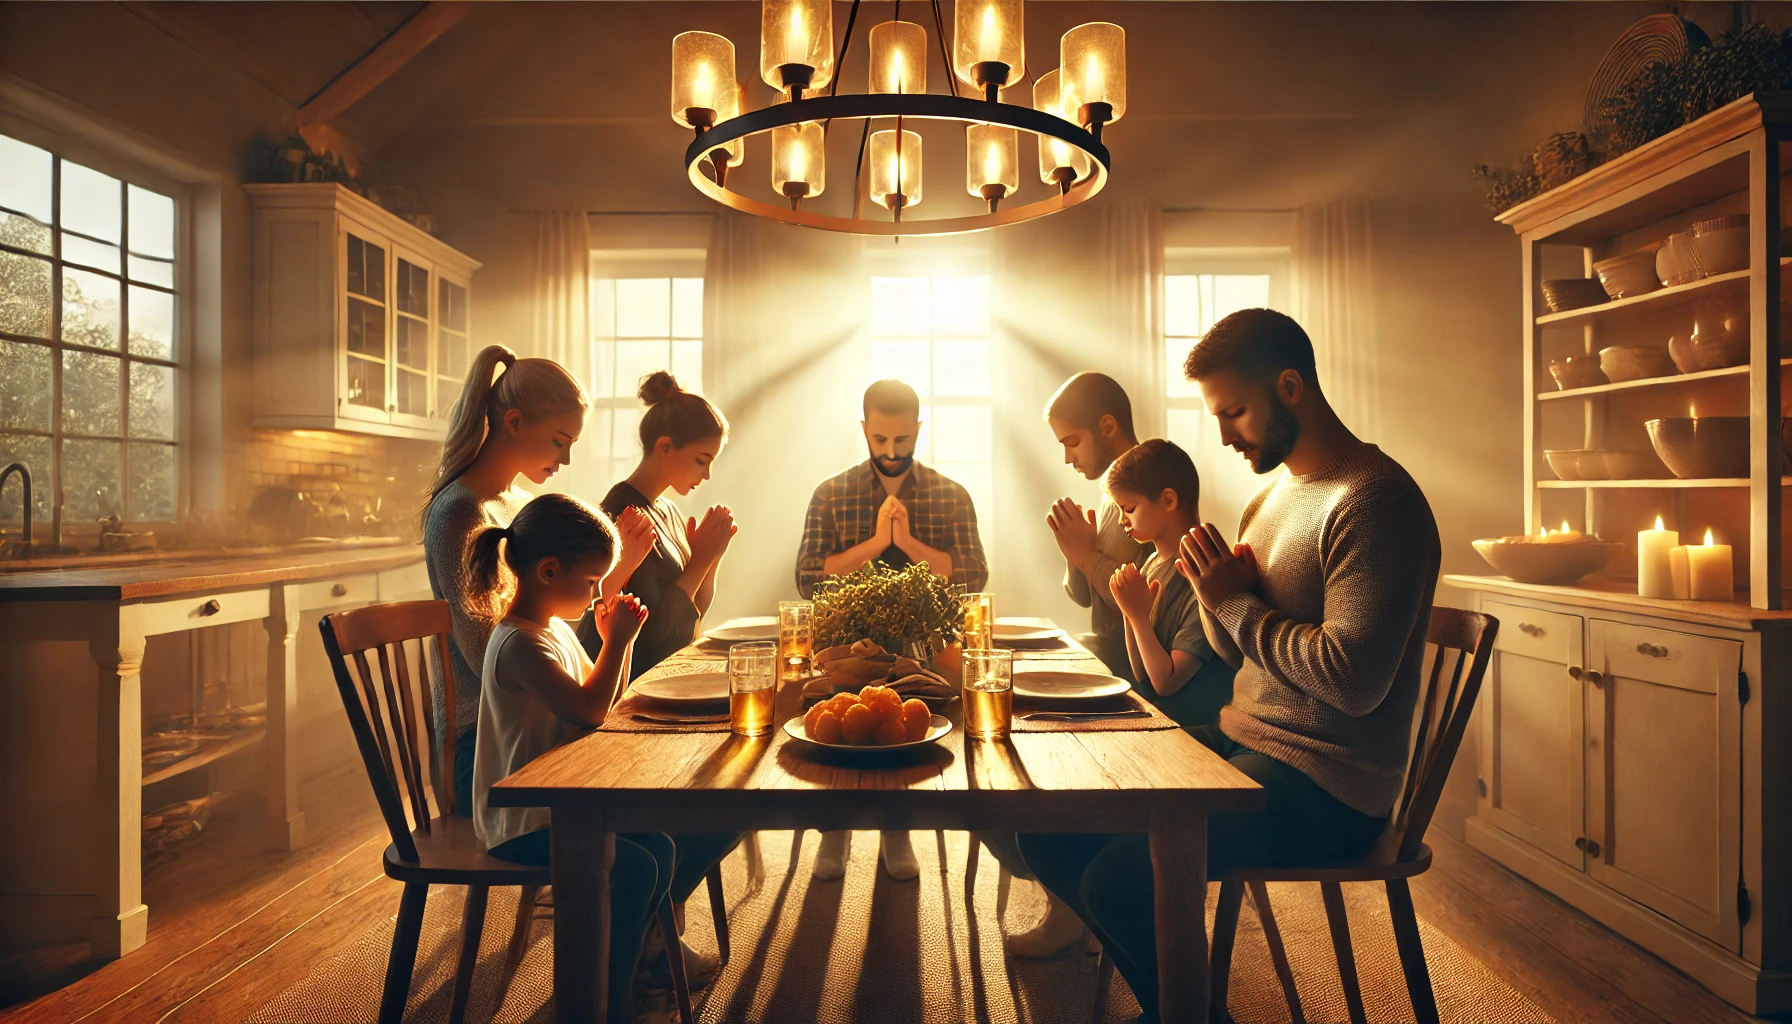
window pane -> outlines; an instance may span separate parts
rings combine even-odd
[[[1270,279],[1268,275],[1215,275],[1213,287],[1213,322],[1239,310],[1253,308],[1262,308],[1268,306]]]
[[[64,229],[76,231],[116,244],[121,244],[122,193],[120,180],[64,159],[61,164],[61,225]]]
[[[965,334],[981,336],[987,335],[989,328],[989,278],[985,276],[967,276],[963,277],[938,277],[933,280],[932,301],[933,331],[937,334]]]
[[[699,341],[673,341],[672,346],[672,358],[671,369],[683,389],[699,394],[703,393],[703,374],[702,355],[703,343]]]
[[[129,277],[134,281],[170,288],[174,287],[174,270],[172,262],[133,255],[127,255]]]
[[[591,328],[594,336],[601,338],[612,338],[616,336],[615,307],[616,301],[614,280],[599,278],[591,281]]]
[[[936,341],[933,346],[934,366],[934,395],[989,395],[991,391],[990,345],[987,340],[966,341]]]
[[[702,278],[677,278],[672,280],[672,336],[680,338],[700,338],[703,333],[703,289],[704,283]]]
[[[593,379],[589,383],[593,397],[602,398],[612,397],[616,395],[615,361],[616,357],[616,342],[607,340],[593,341],[592,369]]]
[[[66,521],[91,522],[103,515],[122,514],[119,502],[119,462],[121,441],[63,440],[62,445],[62,469],[65,483]]]
[[[63,255],[64,261],[106,271],[114,274],[121,273],[122,250],[117,246],[91,241],[64,231],[62,238]]]
[[[51,232],[49,227],[25,216],[0,211],[0,242],[9,245],[47,255],[51,254]],[[4,177],[4,170],[0,168],[0,177]]]
[[[51,427],[51,400],[53,392],[52,353],[48,347],[0,340],[0,427],[48,431]]]
[[[652,372],[669,368],[669,347],[666,341],[622,341],[616,343],[615,396],[625,398],[635,395],[642,379]]]
[[[0,433],[0,467],[16,462],[24,463],[33,476],[33,520],[47,521],[52,518],[51,497],[53,490],[50,451],[51,439],[47,437]],[[0,521],[10,525],[19,522],[21,515],[22,489],[12,480],[0,493]]]
[[[986,406],[958,406],[936,405],[931,409],[934,444],[933,449],[934,458],[939,462],[989,462],[991,458],[991,409]]]
[[[131,437],[173,440],[175,425],[175,373],[174,368],[142,363],[132,362],[130,368],[129,432]]]
[[[404,367],[428,371],[428,330],[425,322],[400,314],[396,319],[395,360]]]
[[[166,359],[173,359],[173,342],[174,296],[168,293],[134,286],[129,288],[129,351],[134,354]]]
[[[616,333],[618,337],[650,337],[667,338],[671,332],[670,314],[671,288],[670,278],[652,279],[620,279],[616,281]]]
[[[613,420],[610,451],[611,456],[620,462],[641,457],[642,449],[639,439],[639,430],[642,410],[638,407],[616,408],[613,413]]]
[[[51,332],[52,309],[51,305],[52,269],[48,261],[0,251],[0,330],[49,339]]]
[[[133,185],[127,188],[129,208],[129,248],[136,253],[168,259],[174,258],[174,199]]]
[[[1165,328],[1167,334],[1189,337],[1199,336],[1204,329],[1201,323],[1201,307],[1197,275],[1171,275],[1165,277]]]
[[[925,335],[928,331],[928,278],[872,278],[872,307],[871,328],[873,335]]]
[[[1199,397],[1198,387],[1186,378],[1183,369],[1188,353],[1199,340],[1193,337],[1167,337],[1165,341],[1165,377],[1167,393],[1170,397]]]
[[[108,436],[117,436],[121,433],[120,408],[122,397],[120,386],[121,361],[117,357],[80,351],[63,351],[62,428],[65,433]]]
[[[348,298],[347,346],[351,353],[358,353],[382,360],[386,358],[385,327],[385,311],[381,308],[355,298]]]
[[[48,151],[0,134],[0,205],[23,214],[44,225],[51,221],[52,175],[52,156]]]
[[[347,287],[349,292],[367,297],[383,303],[385,299],[385,249],[349,233],[347,239]]]
[[[119,307],[121,286],[117,279],[64,267],[61,331],[63,341],[101,348],[116,349],[120,347]]]
[[[990,524],[992,516],[993,488],[991,481],[992,474],[989,463],[958,463],[946,461],[935,464],[933,468],[966,488],[971,497],[974,509],[979,521],[979,531],[986,540],[991,537],[992,532]]]
[[[1167,438],[1188,452],[1195,452],[1198,448],[1204,422],[1209,416],[1202,408],[1172,408],[1166,410],[1167,422]]]
[[[426,416],[428,412],[428,375],[400,368],[395,379],[396,383],[396,412],[416,416]]]
[[[427,318],[428,314],[429,292],[428,271],[400,258],[397,262],[396,303],[400,311]]]
[[[442,279],[440,283],[439,301],[437,315],[443,326],[458,332],[465,332],[467,319],[466,288]]]
[[[929,343],[923,340],[904,340],[900,341],[873,341],[871,347],[870,381],[897,378],[909,384],[924,399],[930,395],[930,372]]]
[[[607,476],[611,450],[612,419],[613,415],[611,408],[599,406],[592,409],[588,415],[585,428],[574,450],[573,457],[575,463],[588,459],[594,462],[594,472],[599,474],[598,479],[607,483],[612,482]]]
[[[175,517],[175,447],[170,445],[136,442],[128,444],[128,452],[131,487],[128,518],[139,521],[170,521]]]
[[[385,365],[350,355],[347,361],[349,380],[346,399],[352,404],[379,409],[386,408],[385,391]]]
[[[437,341],[437,360],[436,371],[439,376],[446,378],[457,388],[464,379],[467,370],[468,340],[463,334],[446,330],[438,330]]]
[[[444,378],[437,378],[437,393],[436,418],[446,421],[451,419],[454,406],[458,400],[459,390],[459,384]]]

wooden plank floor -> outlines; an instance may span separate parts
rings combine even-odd
[[[346,946],[396,909],[399,887],[381,875],[378,858],[387,840],[360,771],[343,770],[308,782],[304,793],[312,841],[301,851],[279,855],[261,850],[261,805],[250,801],[237,806],[177,857],[146,874],[145,897],[151,908],[149,943],[139,951],[112,964],[86,965],[83,945],[0,959],[0,1024],[136,1021],[201,1022],[241,1020],[302,977],[311,964]],[[1679,972],[1439,831],[1430,838],[1437,854],[1435,869],[1413,882],[1417,912],[1484,962],[1495,973],[1563,1023],[1609,1021],[1627,1024],[1742,1024],[1751,1020]]]

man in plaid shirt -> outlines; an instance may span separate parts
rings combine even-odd
[[[919,426],[919,398],[913,389],[899,380],[882,380],[868,387],[864,397],[864,432],[871,458],[828,479],[817,487],[807,512],[796,572],[798,591],[807,599],[824,577],[851,572],[875,560],[899,569],[916,562],[926,562],[933,573],[974,593],[987,583],[988,570],[970,495],[961,485],[914,460]]]
[[[827,479],[817,487],[807,512],[796,572],[798,591],[807,599],[826,577],[848,573],[876,560],[897,568],[924,561],[936,575],[975,593],[987,583],[988,571],[970,495],[961,485],[915,461],[920,405],[915,390],[898,380],[881,380],[868,387],[863,400],[863,427],[870,459]],[[885,870],[898,881],[918,878],[919,870],[908,831],[884,831],[879,840]],[[813,877],[827,881],[843,877],[850,846],[850,831],[824,832],[813,866]]]

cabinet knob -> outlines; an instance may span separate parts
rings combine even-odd
[[[1568,676],[1577,681],[1582,680],[1585,674],[1583,668],[1579,666],[1568,666],[1567,671]]]
[[[1585,672],[1585,679],[1597,687],[1602,687],[1605,681],[1605,677],[1599,671],[1590,669]]]
[[[348,588],[346,584],[340,583],[332,585],[331,592],[332,596],[337,597],[344,597],[348,592]]]
[[[1591,840],[1587,840],[1585,846],[1585,850],[1588,855],[1594,857],[1599,857],[1602,853],[1602,847],[1595,841]]]
[[[389,404],[387,408],[388,413],[396,413],[396,404]]]
[[[1639,642],[1636,648],[1638,653],[1648,657],[1659,658],[1665,658],[1669,656],[1669,650],[1665,647],[1645,642]]]
[[[1485,778],[1477,778],[1477,786],[1478,792],[1481,797],[1487,797],[1489,790]]]
[[[209,616],[217,614],[221,611],[221,605],[219,601],[215,599],[210,599],[203,603],[198,610],[198,614],[202,616]]]
[[[1546,631],[1543,627],[1528,623],[1522,622],[1518,624],[1518,629],[1523,633],[1529,636],[1536,637],[1544,636]]]
[[[1588,846],[1588,842],[1585,837],[1577,837],[1574,841],[1575,848],[1582,851],[1586,851]]]

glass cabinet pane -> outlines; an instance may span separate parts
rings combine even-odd
[[[429,368],[428,325],[423,321],[401,314],[396,317],[395,354],[396,361],[403,367],[427,372]]]
[[[350,233],[347,238],[347,288],[350,293],[365,296],[381,303],[385,302],[386,266],[386,254],[384,248]]]
[[[426,318],[429,314],[429,272],[401,258],[396,261],[397,267],[396,304],[399,311]]]
[[[467,292],[465,287],[446,280],[441,280],[438,313],[438,319],[442,327],[464,334],[467,329]]]
[[[385,321],[385,311],[381,308],[351,297],[348,301],[347,344],[349,352],[384,361],[386,357]]]
[[[345,396],[348,402],[355,405],[378,409],[385,409],[385,368],[382,363],[351,355],[347,359],[348,379]]]

